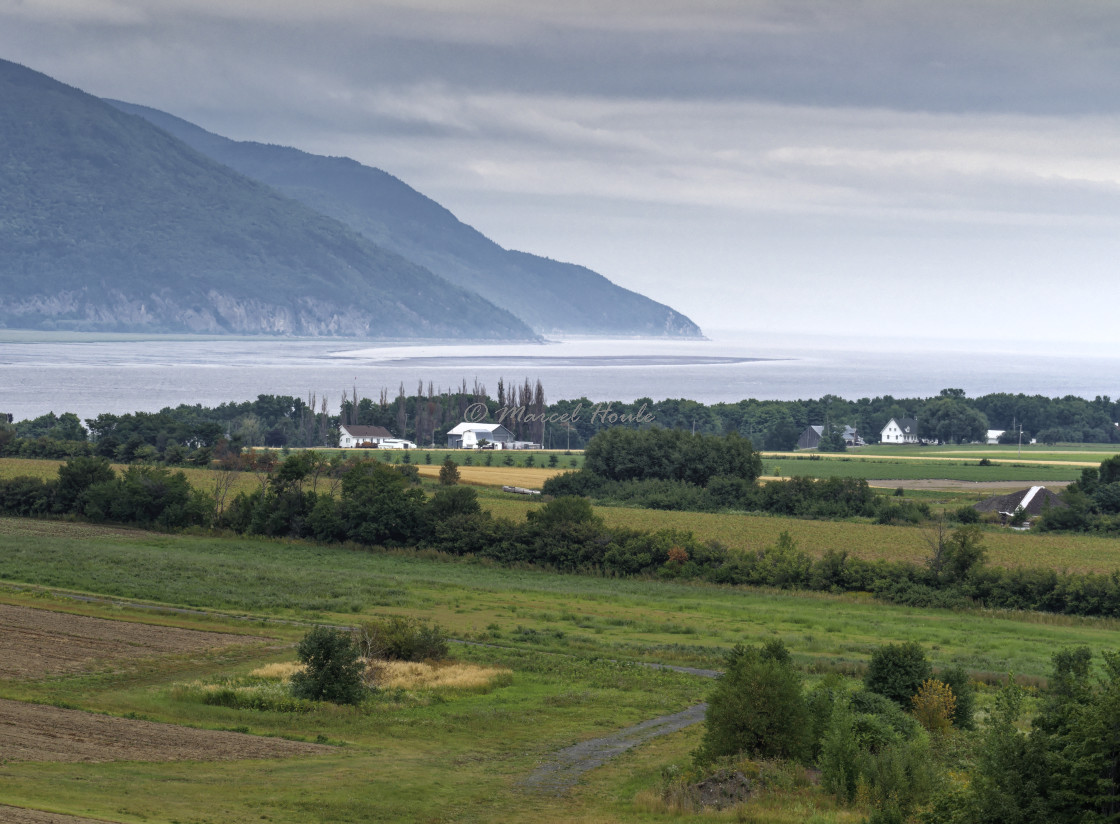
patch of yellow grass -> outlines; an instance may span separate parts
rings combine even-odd
[[[569,469],[543,467],[469,466],[459,465],[460,483],[472,485],[500,487],[504,485],[515,486],[532,489],[539,489],[546,480]],[[441,467],[434,465],[418,465],[418,471],[422,477],[437,478]]]
[[[415,662],[393,661],[374,661],[369,664],[374,683],[381,688],[412,690],[425,689],[469,690],[498,686],[504,686],[512,683],[512,671],[504,668],[489,668],[467,663],[434,664]]]
[[[303,665],[296,662],[281,662],[265,665],[249,672],[251,676],[278,680],[288,680],[296,673],[304,669]]]

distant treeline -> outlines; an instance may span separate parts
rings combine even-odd
[[[1120,403],[1102,395],[1093,399],[998,393],[968,399],[960,389],[943,389],[937,397],[899,399],[887,396],[850,401],[830,394],[815,400],[781,401],[748,400],[708,405],[682,399],[593,402],[585,398],[546,403],[544,386],[526,380],[518,385],[500,381],[493,399],[480,384],[445,390],[419,384],[414,394],[407,394],[402,383],[394,397],[384,390],[377,399],[359,398],[356,391],[342,392],[339,415],[328,413],[328,398],[261,395],[255,400],[212,407],[182,405],[155,413],[102,414],[83,423],[74,413],[48,414],[32,420],[0,424],[0,454],[49,458],[92,453],[123,462],[142,460],[205,465],[216,450],[258,446],[306,448],[336,446],[339,424],[377,425],[423,446],[444,444],[447,430],[464,420],[501,422],[520,440],[536,442],[553,449],[582,449],[598,431],[614,428],[665,428],[712,435],[739,434],[761,450],[791,450],[808,425],[853,426],[867,442],[875,442],[889,419],[915,418],[921,437],[946,442],[984,441],[988,429],[1005,429],[1004,442],[1022,441],[1120,443]]]

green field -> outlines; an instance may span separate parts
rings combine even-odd
[[[1082,466],[1057,466],[1022,462],[1006,463],[993,463],[989,466],[979,466],[980,457],[968,461],[954,460],[913,460],[870,457],[789,455],[784,457],[767,457],[764,461],[764,475],[774,477],[800,476],[817,478],[840,477],[851,477],[869,480],[898,480],[939,479],[980,482],[1002,481],[1067,483],[1080,477]]]
[[[696,676],[627,665],[637,661],[716,666],[733,643],[781,638],[808,672],[858,671],[878,643],[906,640],[920,641],[937,667],[960,662],[982,681],[995,682],[1010,669],[1032,682],[1046,675],[1053,650],[1078,642],[1105,649],[1116,641],[1117,622],[1010,614],[956,613],[885,606],[863,597],[807,595],[638,580],[614,580],[505,569],[413,553],[379,553],[287,542],[158,535],[118,528],[0,519],[0,602],[72,611],[94,616],[255,635],[268,640],[218,653],[166,655],[104,665],[91,660],[81,673],[0,680],[0,697],[214,729],[233,729],[333,744],[335,753],[286,759],[215,762],[0,763],[0,802],[121,822],[165,822],[542,821],[628,822],[665,820],[633,803],[637,793],[656,785],[665,766],[686,764],[698,740],[698,727],[660,739],[591,772],[569,793],[537,795],[519,783],[563,746],[687,707],[704,697],[711,683]],[[436,619],[458,638],[487,642],[485,646],[455,646],[455,658],[513,669],[511,685],[465,694],[381,694],[358,710],[326,706],[306,714],[233,709],[177,699],[182,684],[240,675],[263,663],[287,660],[304,627],[271,619],[347,624],[385,613]],[[794,803],[788,793],[751,801],[757,820],[855,821],[819,793],[807,789]],[[190,606],[199,613],[152,612],[124,604],[69,600],[65,591],[157,604]]]
[[[931,527],[883,525],[854,521],[822,521],[770,515],[750,515],[730,513],[700,513],[600,506],[594,509],[608,526],[647,530],[672,529],[691,532],[701,541],[716,541],[733,550],[752,551],[774,545],[783,531],[796,541],[798,548],[814,556],[821,556],[829,550],[844,551],[855,557],[924,563],[930,552]],[[1120,569],[1120,543],[1116,539],[1091,535],[1019,532],[993,526],[985,529],[983,541],[988,550],[988,564],[1004,567],[1038,567],[1075,572],[1110,572]],[[500,517],[523,518],[528,510],[541,504],[537,502],[492,495],[479,498],[484,508]]]

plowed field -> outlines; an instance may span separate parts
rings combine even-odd
[[[330,747],[230,732],[202,730],[146,721],[126,719],[15,701],[0,699],[0,736],[4,761],[53,761],[76,762],[137,761],[206,761],[287,757],[295,755],[328,753],[334,751]]]
[[[6,824],[104,824],[104,819],[95,820],[20,808],[0,805],[0,820]]]
[[[19,606],[0,604],[0,678],[23,678],[88,670],[94,664],[173,653],[198,651],[236,644],[259,643],[262,639],[254,637],[157,626],[96,618]]]

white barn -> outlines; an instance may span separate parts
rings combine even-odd
[[[490,423],[473,423],[465,422],[457,425],[447,432],[447,447],[452,448],[473,449],[478,448],[480,442],[484,440],[488,443],[500,447],[513,441],[513,433],[500,424]]]

